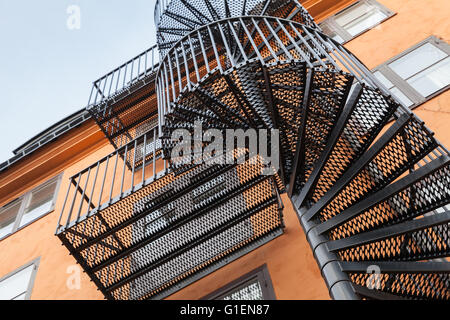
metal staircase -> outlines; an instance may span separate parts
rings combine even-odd
[[[336,299],[389,298],[450,299],[450,264],[447,259],[450,255],[450,214],[446,208],[450,200],[449,154],[420,119],[393,99],[361,62],[343,47],[319,31],[310,17],[302,19],[301,23],[286,18],[290,12],[281,10],[273,16],[244,15],[237,17],[227,14],[196,22],[195,31],[179,33],[174,41],[162,36],[168,32],[165,22],[169,17],[160,20],[159,40],[167,50],[156,79],[158,90],[158,105],[164,152],[168,157],[174,144],[170,137],[173,130],[183,128],[192,131],[194,122],[199,121],[210,128],[224,130],[228,128],[263,128],[280,130],[282,168],[279,173],[285,183],[332,295]],[[171,1],[173,9],[180,2],[178,9],[184,12],[180,1]],[[372,274],[370,267],[376,267],[378,274]]]
[[[73,177],[74,197],[63,210],[57,232],[60,238],[108,299],[133,299],[162,298],[257,246],[283,233],[280,192],[288,192],[332,297],[336,299],[450,299],[450,213],[446,206],[450,203],[450,155],[420,119],[390,96],[388,91],[352,53],[322,32],[298,1],[278,0],[221,1],[217,0],[157,0],[155,15],[161,59],[141,76],[133,77],[111,96],[100,92],[100,102],[93,101],[89,110],[117,149],[114,153]],[[196,121],[202,122],[205,129],[275,129],[280,131],[280,171],[272,177],[259,176],[257,168],[248,164],[220,167],[201,165],[188,166],[181,171],[172,170],[170,155],[176,143],[171,137],[174,130],[185,129],[192,133]],[[112,87],[127,63],[96,84],[96,89]],[[136,126],[157,116],[159,126],[140,136]],[[164,172],[156,174],[156,156],[164,155]],[[97,176],[109,177],[100,184],[101,192],[96,191]],[[131,178],[128,191],[123,191],[127,173]],[[110,198],[101,197],[105,188]],[[153,164],[146,173],[146,161]],[[121,180],[120,190],[113,183]],[[148,151],[148,140],[153,143]]]

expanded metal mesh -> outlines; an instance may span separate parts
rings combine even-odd
[[[154,79],[151,82],[135,92],[131,96],[128,91],[125,97],[115,103],[109,102],[104,102],[98,105],[89,108],[89,112],[106,136],[115,147],[118,148],[128,143],[136,138],[152,129],[157,127],[158,123],[157,112],[157,99],[155,93],[155,88]]]
[[[395,101],[364,65],[342,46],[321,33],[307,12],[295,1],[280,0],[220,1],[161,0],[157,6],[158,41],[164,57],[156,77],[156,84],[144,82],[147,76],[134,78],[110,98],[97,84],[103,102],[89,110],[114,146],[126,145],[73,178],[75,192],[66,225],[58,225],[59,237],[108,299],[149,299],[164,296],[250,248],[279,233],[283,226],[278,193],[290,179],[290,192],[300,194],[298,206],[304,206],[302,222],[314,224],[318,234],[327,237],[327,249],[338,256],[340,265],[355,263],[358,271],[344,268],[361,297],[400,297],[427,299],[449,299],[449,272],[442,263],[431,262],[432,270],[417,268],[419,261],[450,256],[450,211],[431,212],[450,203],[450,175],[448,154],[419,119]],[[184,129],[193,134],[196,122],[201,122],[204,129],[216,129],[222,134],[228,129],[280,129],[280,148],[281,170],[274,176],[261,176],[262,156],[254,164],[248,158],[241,164],[172,165],[170,173],[165,166],[162,176],[156,176],[156,159],[162,152],[169,159],[177,142],[170,137],[175,130]],[[388,263],[407,262],[393,271],[382,272],[378,289],[367,291],[370,275],[361,266],[384,261]],[[100,187],[110,186],[109,200],[103,204],[101,191],[97,207],[91,203],[95,190],[89,193],[89,178],[96,168],[96,176],[103,166],[106,179]],[[118,163],[122,166],[122,186],[114,188]],[[153,162],[153,175],[149,183],[145,173],[146,161]],[[109,159],[116,159],[113,176],[107,175]],[[124,192],[125,172],[132,173],[128,191]],[[114,77],[114,72],[102,80],[105,89]],[[81,200],[76,220],[70,220],[76,211],[75,199]],[[117,69],[133,67],[140,58]],[[142,165],[140,184],[134,178]],[[247,154],[238,148],[234,156],[239,157]],[[252,295],[258,295],[257,287],[253,287]],[[159,128],[154,129],[157,116]],[[81,217],[82,208],[87,214]]]
[[[249,159],[241,165],[200,165],[178,176],[169,174],[81,222],[66,231],[60,237],[96,281],[107,296],[114,299],[147,299],[159,294],[173,285],[222,260],[283,227],[276,181],[270,176],[261,176],[262,163]]]
[[[392,114],[396,110],[397,106],[391,99],[386,99],[378,91],[365,87],[353,111],[349,117],[326,163],[320,172],[316,185],[310,199],[313,204],[319,201],[331,188],[338,180],[369,147]]]
[[[417,119],[411,118],[383,147],[372,160],[370,160],[358,174],[354,176],[348,184],[341,186],[341,189],[325,208],[320,212],[320,216],[323,221],[327,220],[353,205],[369,194],[379,190],[387,185],[398,177],[417,162],[437,147],[436,142],[433,137],[432,133],[427,130]]]
[[[334,240],[352,236],[361,233],[410,220],[437,209],[450,202],[450,191],[448,187],[450,183],[450,167],[446,166],[425,176],[411,185],[398,192],[391,194],[385,199],[367,210],[362,211],[358,215],[347,222],[334,229],[330,233],[330,238]]]
[[[227,18],[254,15],[279,17],[280,18],[289,18],[296,22],[300,22],[306,25],[317,27],[313,19],[298,1],[282,0],[256,0],[238,1],[196,0],[192,1],[180,0],[171,0],[160,13],[156,18],[157,28],[157,38],[158,44],[163,56],[174,44],[187,34],[207,24]]]
[[[402,273],[384,273],[380,274],[360,273],[349,273],[350,278],[354,283],[365,287],[367,286],[374,290],[391,294],[410,299],[441,300],[450,300],[450,275],[447,273],[411,273],[406,272]]]

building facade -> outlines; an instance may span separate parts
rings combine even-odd
[[[449,96],[450,75],[449,2],[442,0],[420,2],[415,0],[199,1],[172,0],[156,2],[157,44],[93,83],[89,106],[54,125],[14,151],[15,157],[0,165],[0,299],[100,299],[123,300],[152,299],[445,299],[450,299],[450,221],[449,128],[450,119]],[[177,146],[171,136],[178,128],[193,134],[196,121],[202,123],[205,129],[253,129],[278,130],[280,168],[267,175],[260,172],[266,165],[264,157],[248,155],[250,147],[236,148],[226,155],[242,162],[203,162],[177,165],[170,156]]]

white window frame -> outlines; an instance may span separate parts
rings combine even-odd
[[[26,293],[25,300],[29,300],[31,299],[31,295],[34,287],[35,280],[39,266],[40,262],[40,257],[30,262],[4,276],[0,278],[0,283],[20,272],[26,269],[31,266],[34,266],[30,279],[28,284]]]
[[[405,95],[413,104],[408,108],[413,109],[441,94],[449,89],[450,84],[427,97],[424,97],[405,80],[403,79],[393,70],[388,66],[392,63],[412,52],[425,44],[430,43],[445,53],[450,57],[450,45],[444,41],[433,35],[418,43],[373,69],[371,73],[379,72]],[[422,72],[427,69],[432,67],[434,64],[418,72]]]
[[[50,179],[29,191],[23,195],[11,201],[0,208],[0,209],[5,207],[9,205],[18,200],[20,204],[19,210],[16,216],[14,224],[11,232],[2,237],[0,237],[0,241],[5,239],[10,236],[46,216],[50,213],[54,211],[60,187],[63,173]],[[31,199],[33,192],[37,190],[43,186],[52,182],[56,182],[55,192],[52,199],[52,203],[50,209],[45,213],[36,218],[21,226],[20,225],[26,209]]]
[[[360,0],[353,3],[332,16],[328,18],[318,25],[322,28],[327,28],[338,36],[343,39],[342,45],[348,42],[366,32],[376,27],[384,22],[396,14],[395,12],[389,9],[375,0]],[[376,24],[364,30],[353,36],[346,30],[336,22],[336,16],[344,12],[350,8],[360,3],[364,3],[370,6],[373,6],[377,8],[385,14],[387,17]]]

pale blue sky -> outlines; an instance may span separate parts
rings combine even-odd
[[[156,38],[153,18],[154,0],[0,0],[0,148],[0,163],[12,157],[12,150],[56,122],[87,105],[92,82],[134,56],[155,44]],[[81,10],[81,30],[71,30],[67,29],[67,8],[71,5],[78,5]]]

